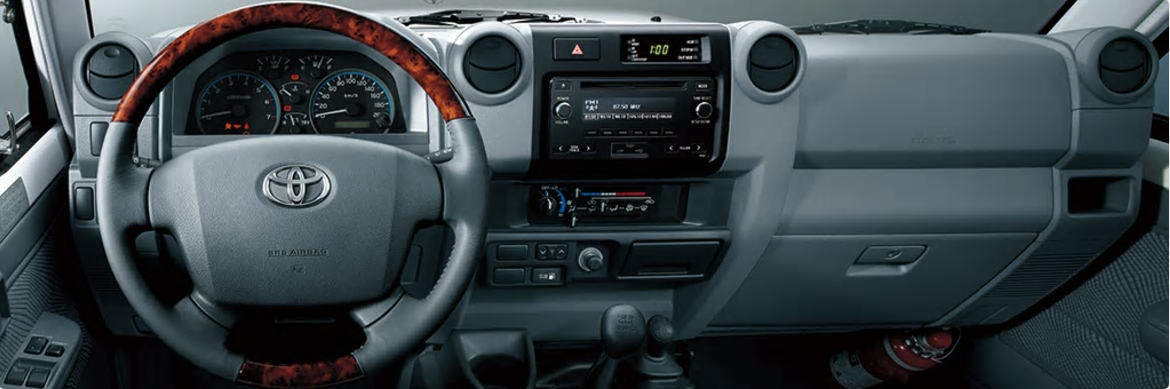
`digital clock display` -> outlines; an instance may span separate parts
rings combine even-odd
[[[632,36],[622,36],[622,57],[625,62],[701,62],[703,58],[702,51],[703,45],[701,36],[687,35],[648,35]]]

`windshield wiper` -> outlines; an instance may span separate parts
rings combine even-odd
[[[968,35],[989,32],[988,30],[975,29],[962,26],[897,20],[855,20],[849,21],[815,24],[792,28],[795,33],[804,35],[815,34],[919,34],[935,34]]]
[[[467,24],[472,24],[485,21],[494,21],[506,23],[580,23],[589,22],[586,19],[560,15],[553,15],[537,13],[493,10],[447,10],[421,15],[399,17],[395,19],[405,25],[419,24],[456,26]]]

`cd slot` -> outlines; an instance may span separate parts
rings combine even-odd
[[[616,90],[625,89],[632,89],[645,90],[649,89],[656,90],[663,90],[684,91],[686,88],[686,81],[582,81],[580,85],[582,89]]]

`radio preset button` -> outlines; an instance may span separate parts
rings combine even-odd
[[[615,120],[627,120],[627,114],[623,113],[614,113],[613,116]]]
[[[630,130],[618,130],[617,132],[617,136],[629,136],[630,134]]]
[[[671,129],[667,129],[663,130],[663,136],[672,137],[677,136],[677,132],[675,130]]]
[[[554,113],[557,118],[562,119],[568,119],[572,114],[573,110],[571,105],[567,102],[558,102],[554,107]]]
[[[694,111],[697,118],[703,119],[707,119],[711,117],[714,112],[714,108],[709,102],[703,101],[696,104]]]
[[[598,130],[587,130],[586,132],[586,136],[593,137],[600,135]]]
[[[646,135],[646,131],[644,130],[639,130],[635,129],[637,130],[632,130],[632,135],[635,136],[644,136]]]
[[[601,130],[601,136],[607,137],[614,136],[615,134],[615,130],[609,129],[605,129]]]

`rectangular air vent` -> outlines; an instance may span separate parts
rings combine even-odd
[[[1095,254],[1077,254],[1042,254],[1032,256],[983,298],[1036,298],[1044,296],[1073,275],[1095,257]]]

